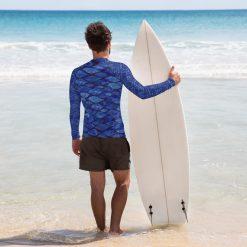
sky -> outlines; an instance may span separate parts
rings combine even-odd
[[[151,10],[155,9],[160,10],[173,10],[182,9],[186,10],[191,9],[247,9],[247,0],[168,0],[114,0],[0,0],[0,9],[9,9],[32,10],[97,10],[139,10],[143,9],[147,10]]]

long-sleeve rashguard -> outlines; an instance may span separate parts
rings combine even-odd
[[[112,61],[107,58],[95,58],[73,70],[70,81],[69,91],[70,109],[70,115],[71,135],[73,140],[80,138],[79,126],[80,120],[80,107],[82,102],[85,110],[84,115],[83,132],[82,136],[85,137],[93,136],[102,137],[126,137],[120,109],[120,102],[123,85],[129,90],[141,99],[146,99],[157,95],[175,86],[175,81],[169,77],[166,81],[155,84],[144,86],[134,78],[128,66],[123,63]]]

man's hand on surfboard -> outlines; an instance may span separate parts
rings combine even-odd
[[[179,84],[181,80],[180,75],[176,72],[174,70],[174,66],[172,66],[170,70],[168,75],[170,79],[171,78],[175,81],[175,85],[178,85]]]
[[[72,149],[74,154],[78,156],[80,156],[80,146],[81,140],[79,139],[74,139],[76,140],[72,140]]]

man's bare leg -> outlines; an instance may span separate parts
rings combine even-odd
[[[104,196],[105,180],[105,171],[101,171],[97,172],[91,171],[90,174],[91,194],[91,203],[94,216],[98,227],[101,231],[105,231],[105,208],[106,208]]]
[[[111,216],[110,233],[117,234],[119,234],[123,232],[120,228],[120,223],[123,211],[125,207],[127,199],[129,186],[130,182],[130,170],[115,170],[117,171],[113,171],[113,173],[115,180],[116,184],[116,188],[113,195],[111,204],[112,212]]]

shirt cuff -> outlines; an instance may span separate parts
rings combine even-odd
[[[80,135],[78,134],[74,135],[72,135],[72,140],[80,139]]]
[[[175,80],[170,77],[168,78],[172,87],[176,85]]]

